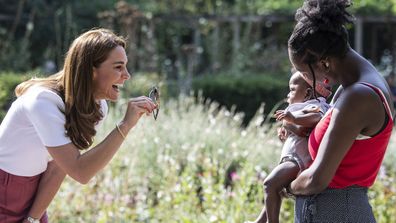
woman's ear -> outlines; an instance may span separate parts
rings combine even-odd
[[[325,69],[325,72],[329,72],[330,70],[330,63],[328,59],[327,58],[325,59],[320,61],[321,66],[324,71]]]
[[[312,99],[313,97],[313,89],[310,87],[306,89],[305,99],[308,100]]]
[[[92,78],[94,81],[97,77],[97,68],[95,67],[93,67],[92,74]]]

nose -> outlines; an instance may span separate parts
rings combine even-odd
[[[125,72],[123,72],[123,76],[125,79],[126,80],[130,79],[131,76],[128,70],[125,68]]]

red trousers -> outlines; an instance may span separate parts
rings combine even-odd
[[[36,176],[30,177],[25,177],[13,175],[6,172],[0,169],[0,223],[17,223],[21,222],[26,218],[29,211],[33,203],[35,196],[39,183],[42,174]],[[41,223],[48,223],[48,218],[45,212],[43,216],[40,220]]]

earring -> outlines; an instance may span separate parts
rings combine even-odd
[[[325,67],[328,68],[329,68],[329,62],[325,62]]]

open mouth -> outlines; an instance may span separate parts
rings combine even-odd
[[[115,84],[117,85],[112,85],[112,88],[118,92],[123,86],[122,84]]]

